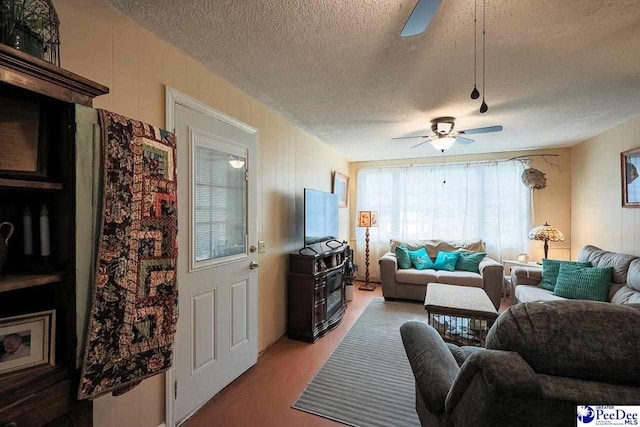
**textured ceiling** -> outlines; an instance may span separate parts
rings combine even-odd
[[[457,116],[457,129],[503,124],[503,133],[475,136],[476,142],[467,146],[455,145],[450,151],[451,155],[570,145],[582,141],[640,113],[640,0],[488,0],[487,19],[487,58],[486,91],[489,113],[479,114],[479,102],[468,99],[473,83],[473,0],[445,0],[425,33],[405,40],[398,35],[416,0],[112,0],[116,7],[254,97],[261,100],[353,161],[431,156],[439,153],[427,144],[412,150],[413,141],[391,141],[391,137],[411,135],[429,129],[429,119],[440,116]]]

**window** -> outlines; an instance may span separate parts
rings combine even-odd
[[[246,253],[246,202],[247,190],[245,174],[246,157],[220,149],[220,145],[224,148],[225,143],[201,145],[195,142],[193,154],[194,158],[193,181],[194,223],[193,230],[195,266],[206,261],[235,256]],[[242,165],[237,168],[230,164],[230,159],[241,160]]]
[[[378,210],[379,227],[370,229],[372,259],[376,260],[389,250],[389,239],[410,240],[435,239],[451,240],[484,239],[490,256],[499,260],[503,258],[514,257],[528,248],[527,232],[530,224],[530,191],[521,183],[522,166],[513,162],[484,162],[477,163],[378,168],[367,168],[359,170],[357,180],[357,210]],[[356,232],[358,245],[358,263],[364,264],[364,229],[358,228]],[[373,277],[380,277],[375,260],[370,267]]]

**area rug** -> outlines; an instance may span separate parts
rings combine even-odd
[[[175,135],[155,127],[99,109],[102,144],[102,208],[99,220],[100,228],[92,299],[81,378],[78,395],[80,399],[94,398],[110,392],[120,394],[135,386],[143,379],[167,370],[171,365],[177,317],[176,261],[177,253],[176,144]]]
[[[386,302],[381,299],[373,299],[369,305],[326,362],[293,405],[294,408],[353,426],[362,427],[404,427],[421,426],[415,408],[414,377],[405,353],[399,330],[400,326],[407,321],[414,320],[426,321],[426,313],[423,304],[403,302]]]

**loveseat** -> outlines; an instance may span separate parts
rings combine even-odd
[[[424,301],[428,283],[439,283],[483,288],[494,305],[498,309],[500,304],[504,274],[503,265],[487,256],[479,263],[479,273],[464,271],[449,271],[441,270],[437,271],[432,269],[418,270],[414,268],[404,269],[399,269],[394,250],[396,246],[404,245],[407,249],[412,251],[425,247],[429,258],[435,258],[440,251],[454,252],[461,249],[473,252],[481,252],[486,249],[483,240],[467,241],[445,241],[441,240],[401,241],[391,240],[391,250],[382,257],[379,261],[382,288],[384,298],[388,300],[401,299]]]
[[[609,302],[616,304],[640,304],[640,257],[624,254],[606,251],[594,246],[588,245],[580,251],[577,261],[590,263],[595,267],[613,267],[612,281],[609,287]],[[516,267],[511,270],[511,281],[512,285],[511,294],[512,304],[524,302],[545,301],[564,300],[564,298],[553,294],[553,292],[539,287],[542,277],[542,268]]]
[[[422,322],[407,322],[401,328],[402,339],[416,382],[416,407],[422,426],[479,427],[488,426],[563,426],[576,425],[576,411],[579,405],[634,405],[640,402],[640,366],[635,345],[640,339],[640,305],[617,306],[603,302],[566,300],[521,304],[511,307],[497,319],[487,335],[486,348],[457,346],[445,343],[435,329]]]

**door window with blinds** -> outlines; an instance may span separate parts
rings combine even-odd
[[[224,141],[217,137],[192,129],[191,133],[192,147],[192,181],[191,198],[192,220],[192,243],[191,266],[194,270],[247,256],[246,242],[247,226],[247,184],[246,173],[247,151],[239,145]]]

